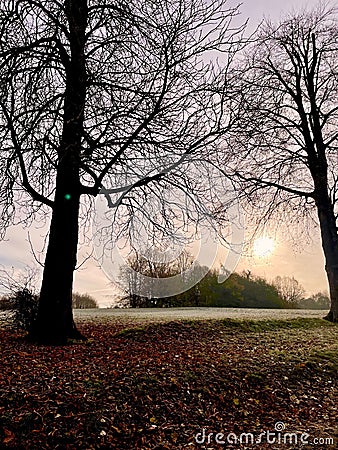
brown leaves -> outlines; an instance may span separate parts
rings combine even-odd
[[[11,444],[13,442],[15,438],[15,434],[9,430],[5,428],[3,430],[5,438],[4,436],[2,443],[5,445]]]
[[[35,346],[5,330],[1,330],[0,425],[0,448],[44,448],[93,449],[97,448],[170,449],[199,448],[193,438],[204,426],[209,432],[272,430],[276,421],[284,421],[289,432],[305,429],[317,436],[326,430],[334,427],[337,415],[336,400],[336,377],[326,357],[333,361],[338,332],[337,327],[325,329],[275,331],[260,333],[244,333],[239,330],[229,329],[220,322],[170,323],[155,325],[110,322],[106,324],[83,322],[81,331],[92,337],[92,341],[60,348]],[[307,344],[311,339],[311,349]]]

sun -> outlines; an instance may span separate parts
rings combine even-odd
[[[268,237],[260,237],[255,240],[253,246],[253,251],[256,256],[261,257],[266,257],[270,255],[273,251],[275,247],[275,242],[272,238]]]

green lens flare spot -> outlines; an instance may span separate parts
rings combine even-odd
[[[69,194],[65,194],[64,198],[67,200],[70,200],[71,199],[71,195]]]

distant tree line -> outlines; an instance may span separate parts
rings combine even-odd
[[[129,263],[135,272],[125,272],[121,274],[129,288],[130,293],[122,299],[120,306],[125,307],[138,308],[161,307],[223,307],[246,308],[263,308],[288,309],[292,308],[311,309],[329,309],[330,301],[327,294],[319,292],[309,298],[305,298],[305,290],[294,277],[277,276],[271,283],[261,277],[255,276],[249,271],[231,274],[224,283],[218,283],[218,273],[214,270],[209,271],[205,277],[192,288],[178,295],[158,298],[152,295],[151,288],[151,277],[162,278],[167,278],[184,272],[189,266],[189,259],[184,257],[184,264],[174,264],[152,263],[141,258],[135,258]],[[137,295],[137,284],[141,280],[136,276],[138,272],[149,277],[148,296]],[[202,271],[206,269],[197,265],[193,271]]]
[[[73,309],[88,309],[97,308],[99,307],[97,302],[92,296],[87,293],[82,294],[75,292],[74,292],[72,296],[72,305]]]
[[[82,294],[74,292],[72,296],[72,305],[73,309],[86,309],[97,308],[99,307],[97,301],[90,295],[86,293]],[[26,292],[24,288],[17,291],[7,295],[3,295],[0,299],[0,310],[4,311],[7,310],[12,310],[17,308],[17,303],[23,298],[22,293]],[[38,299],[38,296],[34,295],[35,298]]]
[[[133,294],[127,296],[124,300],[124,305],[132,307],[187,307],[191,306],[200,307],[226,307],[249,308],[285,308],[290,307],[288,302],[284,301],[277,291],[276,287],[259,277],[248,277],[244,274],[233,273],[224,283],[219,284],[217,280],[218,275],[216,271],[210,271],[197,285],[183,293],[174,296],[161,298],[143,297]]]
[[[330,299],[327,292],[319,292],[315,294],[314,294],[310,297],[301,299],[298,303],[298,307],[301,309],[306,309],[325,310],[330,308]]]

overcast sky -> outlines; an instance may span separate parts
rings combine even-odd
[[[278,275],[293,276],[300,281],[309,294],[328,289],[324,269],[324,262],[320,244],[319,230],[312,230],[312,242],[303,242],[299,245],[289,238],[287,231],[275,237],[277,241],[275,250],[271,256],[263,258],[251,257],[242,258],[237,269],[241,270],[249,268],[252,272],[270,279]],[[292,9],[304,6],[310,7],[319,3],[312,0],[302,2],[295,0],[248,0],[243,2],[241,10],[243,19],[250,18],[250,28],[254,28],[264,17],[277,20]],[[9,230],[7,240],[0,243],[0,263],[6,267],[22,268],[26,264],[33,265],[34,261],[27,238],[27,231],[18,226]],[[74,290],[90,293],[104,306],[112,303],[110,283],[95,261],[90,259],[76,274]],[[41,229],[32,229],[30,233],[34,247],[38,253],[43,244],[43,238],[45,231]],[[81,258],[90,252],[90,247],[83,247],[80,252]]]
[[[241,9],[243,17],[250,19],[250,25],[255,26],[264,18],[270,19],[274,21],[278,20],[293,10],[297,11],[303,8],[307,8],[309,9],[317,5],[320,1],[312,0],[249,0],[244,0],[242,3]]]

